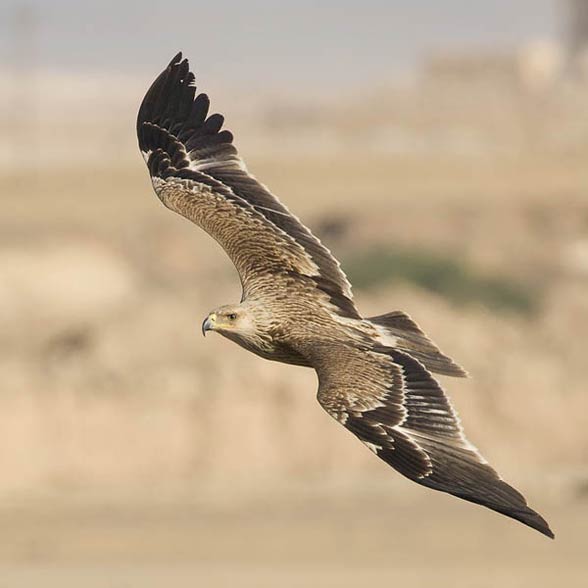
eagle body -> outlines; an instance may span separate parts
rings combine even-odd
[[[528,505],[524,497],[500,477],[465,436],[451,403],[433,373],[462,378],[466,372],[438,348],[409,316],[399,310],[373,317],[362,317],[355,304],[349,282],[332,253],[270,191],[250,174],[234,146],[232,133],[223,129],[224,117],[209,113],[209,98],[196,92],[195,77],[179,53],[151,86],[141,104],[137,121],[138,141],[156,193],[165,206],[202,228],[222,246],[238,271],[243,291],[240,303],[221,306],[206,317],[202,330],[217,332],[264,359],[315,369],[319,384],[317,398],[321,406],[375,454],[406,477],[422,485],[477,503],[521,522],[550,537],[554,537],[546,521]]]

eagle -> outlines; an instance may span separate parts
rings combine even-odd
[[[418,484],[476,503],[519,521],[553,539],[548,523],[529,507],[523,495],[504,481],[466,438],[457,415],[439,382],[431,374],[459,377],[467,376],[464,370],[437,347],[405,312],[396,311],[366,319],[358,312],[349,282],[335,257],[304,224],[248,171],[234,144],[232,132],[223,129],[224,118],[220,113],[209,114],[210,102],[206,94],[197,92],[195,77],[179,52],[149,88],[139,109],[137,124],[138,142],[158,198],[167,207],[202,228],[222,246],[237,269],[243,289],[240,303],[224,305],[209,313],[202,325],[202,332],[215,331],[264,359],[313,368],[318,375],[318,403],[335,419],[387,464]]]

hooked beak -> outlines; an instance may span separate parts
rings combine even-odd
[[[206,332],[214,329],[215,320],[216,318],[214,314],[211,314],[203,321],[202,326],[202,332],[203,336],[206,336]]]

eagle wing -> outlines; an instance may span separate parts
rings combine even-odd
[[[154,82],[144,98],[138,114],[137,127],[139,146],[148,167],[155,191],[165,205],[200,226],[221,244],[235,265],[243,287],[243,296],[264,294],[269,283],[284,277],[291,284],[297,280],[311,285],[326,295],[340,314],[355,318],[359,316],[352,300],[351,287],[338,262],[329,251],[274,195],[248,172],[233,143],[233,135],[227,130],[222,130],[224,119],[220,114],[209,114],[209,100],[206,94],[196,94],[195,77],[180,52]]]
[[[379,457],[406,477],[420,484],[484,506],[518,520],[548,536],[554,537],[546,521],[528,506],[526,500],[519,492],[502,480],[464,435],[457,416],[440,385],[418,360],[403,352],[390,348],[365,349],[341,344],[322,350],[314,362],[319,378],[318,400],[326,411],[355,435]]]

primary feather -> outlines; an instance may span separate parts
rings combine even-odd
[[[484,506],[518,520],[548,536],[554,537],[545,520],[528,506],[523,496],[501,479],[464,436],[456,414],[439,383],[431,376],[430,371],[453,376],[464,376],[466,372],[436,347],[410,317],[398,311],[366,319],[361,317],[353,301],[350,284],[332,254],[280,201],[248,172],[233,143],[233,135],[223,128],[224,118],[219,114],[209,114],[209,97],[197,93],[194,76],[180,52],[149,88],[140,108],[137,121],[138,141],[157,195],[166,206],[203,228],[224,248],[239,273],[244,293],[238,305],[221,307],[207,317],[202,330],[215,330],[263,358],[315,368],[319,379],[318,400],[325,410],[355,435],[379,457],[402,474],[420,484]]]
[[[265,264],[258,249],[254,267],[243,262],[236,264],[245,288],[256,275],[267,272],[286,271],[314,280],[316,288],[326,293],[343,315],[360,318],[352,301],[351,287],[338,262],[320,242],[286,207],[249,173],[232,143],[233,137],[229,131],[222,129],[224,118],[219,113],[208,116],[209,100],[205,94],[196,95],[195,77],[189,70],[188,63],[179,53],[155,81],[147,93],[139,111],[137,127],[140,148],[146,161],[157,193],[166,205],[202,225],[231,254],[228,236],[210,223],[204,224],[205,208],[210,209],[222,202],[224,215],[243,222],[248,217],[247,225],[254,227],[256,239],[267,239],[275,254]],[[277,259],[282,265],[271,265]]]

